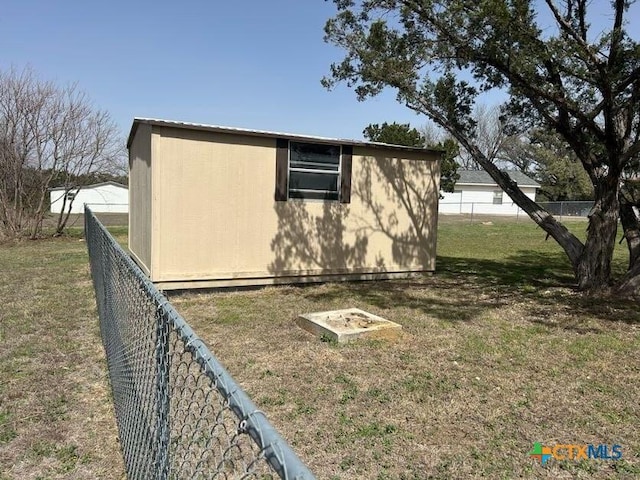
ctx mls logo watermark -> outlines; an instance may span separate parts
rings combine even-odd
[[[622,458],[622,446],[617,444],[610,445],[606,444],[556,444],[552,446],[546,446],[536,441],[531,452],[528,455],[537,460],[544,466],[551,458],[559,461],[566,460],[572,460],[576,461],[583,460],[618,460]]]

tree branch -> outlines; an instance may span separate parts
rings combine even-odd
[[[510,64],[500,60],[496,57],[490,57],[474,50],[468,46],[469,41],[457,35],[455,29],[439,20],[436,16],[430,15],[421,3],[410,0],[404,0],[400,2],[407,8],[412,8],[425,24],[432,25],[445,40],[457,49],[457,57],[461,55],[466,59],[486,64],[500,73],[506,78],[528,98],[544,99],[550,102],[560,111],[572,116],[599,138],[603,139],[605,135],[594,120],[601,112],[593,111],[586,114],[576,105],[572,103],[567,99],[559,70],[552,59],[550,54],[544,63],[550,73],[551,77],[546,79],[540,77],[527,79]],[[550,79],[557,90],[550,92],[541,87],[548,83]],[[537,42],[537,38],[530,39]]]
[[[613,70],[616,66],[620,52],[620,48],[623,35],[622,34],[622,29],[624,14],[628,0],[615,0],[615,17],[612,32],[611,45],[609,53],[608,66],[608,70]]]
[[[553,0],[545,0],[545,2],[551,11],[561,30],[573,39],[587,55],[593,63],[594,67],[601,69],[603,65],[603,61],[595,55],[587,42],[587,30],[585,20],[585,5],[579,5],[579,15],[581,27],[581,33],[576,32],[572,25],[562,16],[558,8]]]

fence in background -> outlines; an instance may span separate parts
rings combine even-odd
[[[87,206],[95,213],[118,214],[128,214],[129,210],[129,203],[106,203],[90,202],[83,204],[83,208]]]
[[[439,213],[446,215],[463,215],[471,221],[483,219],[487,216],[498,216],[506,218],[515,217],[516,220],[528,218],[527,214],[510,200],[500,204],[496,204],[489,202],[441,202],[439,205]],[[587,216],[593,205],[593,201],[562,201],[560,202],[537,202],[540,205],[560,220],[570,217],[578,218]]]
[[[85,211],[85,229],[100,321],[101,336],[106,353],[121,446],[128,479],[273,478],[274,473],[284,479],[310,479],[314,477],[212,354],[203,342],[116,242],[88,207]]]
[[[587,217],[594,204],[594,201],[562,201],[560,202],[538,202],[540,205],[552,214],[560,218],[565,217]]]

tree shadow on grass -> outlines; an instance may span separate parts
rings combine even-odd
[[[471,321],[488,309],[499,308],[510,301],[505,291],[491,296],[480,294],[462,278],[449,277],[423,276],[417,278],[398,280],[386,280],[367,282],[336,283],[325,289],[308,289],[303,294],[307,299],[324,302],[348,302],[345,307],[372,305],[381,310],[390,310],[400,308],[408,308],[442,320],[453,321]]]
[[[455,322],[473,320],[509,305],[519,304],[518,312],[529,321],[553,328],[560,328],[583,333],[602,330],[586,324],[588,318],[633,324],[640,324],[640,313],[637,302],[616,300],[601,296],[589,296],[576,291],[574,277],[568,261],[562,253],[544,253],[524,250],[503,259],[496,260],[455,257],[438,257],[438,266],[435,275],[403,280],[395,280],[334,285],[328,289],[308,291],[304,296],[317,300],[337,300],[351,297],[360,303],[374,306],[380,309],[410,308],[440,320]]]
[[[521,250],[514,254],[500,260],[481,259],[457,257],[437,257],[437,275],[448,276],[455,276],[464,275],[480,283],[479,287],[497,287],[509,290],[513,292],[519,292],[523,289],[532,289],[556,287],[575,288],[574,276],[568,261],[563,253],[546,253]]]

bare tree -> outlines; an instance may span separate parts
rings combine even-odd
[[[37,230],[39,224],[36,214],[39,207],[45,200],[46,188],[51,179],[53,168],[48,171],[44,168],[45,159],[49,153],[46,143],[40,140],[47,136],[50,129],[52,114],[52,104],[55,97],[55,87],[50,83],[37,81],[29,69],[19,73],[12,71],[0,74],[0,223],[4,236],[15,236],[25,232]]]
[[[64,124],[64,128],[57,129],[52,139],[55,149],[56,161],[59,166],[59,175],[62,197],[62,207],[58,217],[55,235],[62,233],[68,221],[75,197],[68,193],[74,193],[85,184],[91,173],[99,172],[110,173],[116,173],[124,152],[124,144],[120,140],[117,127],[107,112],[94,109],[86,94],[77,91],[76,87],[72,86],[65,91],[65,109],[68,114]]]
[[[435,145],[442,142],[452,137],[448,133],[432,122],[428,122],[422,127],[418,129],[425,140],[425,145]]]
[[[508,136],[503,143],[498,155],[499,163],[507,165],[527,175],[534,175],[538,167],[538,153],[530,138],[531,132],[525,134],[516,134]]]
[[[40,80],[30,68],[19,72],[13,69],[6,72],[0,72],[0,236],[11,237],[26,235],[33,239],[40,235],[48,204],[49,189],[55,179],[60,179],[65,189],[63,212],[58,219],[56,233],[60,233],[65,226],[71,206],[66,203],[66,193],[78,187],[78,179],[85,174],[110,168],[117,163],[122,151],[115,125],[106,112],[95,109],[86,94],[79,91],[75,85],[61,88],[51,82]]]
[[[475,125],[474,138],[477,146],[490,161],[498,164],[502,159],[501,153],[507,141],[506,127],[506,123],[498,106],[489,106],[485,104],[479,104],[475,107],[472,118]],[[459,161],[464,170],[482,170],[482,168],[474,159],[473,155],[466,149],[463,146],[460,151]]]

